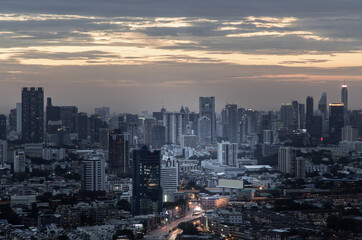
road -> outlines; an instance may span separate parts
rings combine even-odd
[[[175,228],[182,222],[184,222],[191,221],[200,217],[201,216],[192,216],[192,213],[189,213],[188,215],[182,218],[176,220],[162,227],[156,229],[148,233],[144,238],[148,240],[158,240],[165,239],[166,235]],[[174,234],[175,233],[171,234],[174,235]]]

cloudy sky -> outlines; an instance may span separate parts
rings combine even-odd
[[[349,108],[362,109],[362,0],[305,0],[301,1],[279,0],[244,1],[240,0],[184,0],[180,1],[172,0],[101,0],[2,0],[0,10],[0,112],[6,113],[20,100],[22,86],[44,86],[46,97],[52,97],[54,105],[77,105],[81,111],[93,112],[94,107],[111,106],[111,111],[136,113],[144,110],[157,111],[163,104],[170,111],[179,110],[182,104],[197,112],[198,96],[215,96],[219,111],[227,102],[258,110],[277,110],[281,103],[296,100],[305,102],[306,96],[313,96],[316,104],[323,92],[327,92],[328,102],[340,102],[340,86],[345,80],[348,85],[350,99]]]

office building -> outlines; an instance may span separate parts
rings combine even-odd
[[[342,137],[341,141],[357,141],[358,135],[358,129],[355,127],[348,125],[349,126],[344,126],[342,129]]]
[[[25,160],[26,160],[25,156],[25,152],[22,150],[15,150],[14,153],[13,164],[15,174],[16,173],[21,173],[25,172]]]
[[[128,114],[126,116],[126,130],[129,135],[129,142],[130,146],[135,146],[137,145],[139,141],[138,130],[139,126],[138,115]]]
[[[152,144],[153,148],[158,149],[159,149],[163,146],[164,146],[166,142],[165,137],[166,130],[164,126],[156,125],[153,128],[152,140]]]
[[[200,97],[199,100],[199,118],[206,117],[209,119],[209,124],[207,127],[210,129],[205,129],[206,127],[205,125],[203,128],[205,132],[210,132],[211,134],[211,144],[215,143],[216,139],[216,124],[215,105],[215,97]],[[206,121],[203,123],[206,124]]]
[[[114,130],[109,133],[109,168],[108,170],[110,173],[123,175],[129,173],[129,142],[125,139],[125,135],[118,130]]]
[[[43,142],[44,138],[44,95],[43,88],[37,88],[31,87],[33,88],[23,88],[22,91],[22,140],[27,143],[36,143]]]
[[[285,103],[287,104],[282,104],[280,111],[280,118],[283,128],[283,129],[288,131],[290,130],[294,130],[294,126],[293,117],[294,112],[293,105],[289,103]]]
[[[161,151],[157,150],[151,152],[146,146],[141,149],[133,151],[133,180],[132,185],[133,192],[132,211],[133,215],[137,215],[158,214],[162,211],[162,194],[163,196],[161,185]]]
[[[81,187],[83,191],[104,191],[105,189],[105,163],[104,158],[103,158],[99,156],[90,156],[89,158],[82,161]]]
[[[340,140],[341,142],[342,136],[342,129],[344,126],[344,104],[342,103],[333,103],[329,104],[330,109],[329,112],[330,113],[329,118],[329,135],[330,143],[334,144],[338,144]]]
[[[218,149],[217,151],[218,161],[220,165],[232,166],[235,167],[236,165],[237,156],[238,152],[238,147],[237,143],[233,143],[227,142],[222,141],[221,143],[218,143]]]

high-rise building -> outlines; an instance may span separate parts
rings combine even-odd
[[[99,143],[100,141],[100,129],[103,128],[107,127],[106,123],[102,121],[101,116],[97,114],[92,114],[89,119],[89,128],[91,140],[91,143]]]
[[[163,202],[174,202],[175,198],[174,199],[174,195],[177,191],[179,184],[179,173],[178,169],[179,169],[177,161],[174,159],[169,159],[167,160],[162,162],[161,167],[161,185],[163,193]]]
[[[94,113],[100,116],[101,120],[103,121],[107,121],[107,120],[110,116],[110,108],[108,107],[101,107],[99,108],[95,108]]]
[[[16,114],[16,109],[11,109],[9,115],[9,131],[15,131],[17,130],[16,126],[17,122],[15,121],[17,121]]]
[[[158,214],[162,211],[162,200],[161,173],[161,151],[157,150],[151,151],[146,147],[142,147],[144,148],[138,150],[134,150],[133,155],[133,183],[132,181],[133,187],[132,188],[133,192],[132,211],[133,215],[137,215]]]
[[[16,131],[19,133],[21,133],[22,129],[22,104],[20,103],[16,103],[16,122],[17,126],[16,127]]]
[[[121,131],[116,129],[116,130],[110,132],[109,135],[109,169],[108,169],[110,173],[119,174],[127,174],[130,172],[129,169],[130,165],[129,164],[129,143],[125,138],[124,134],[120,132]]]
[[[330,111],[329,109],[330,114],[329,119],[329,135],[330,143],[334,144],[338,144],[341,140],[342,138],[341,134],[342,129],[344,126],[344,104],[342,103],[331,103],[330,105],[329,103]]]
[[[46,128],[48,133],[48,125],[49,121],[59,121],[60,119],[60,107],[58,106],[53,106],[52,104],[52,100],[51,98],[47,98],[46,115]]]
[[[153,147],[153,129],[156,124],[156,123],[155,119],[151,118],[149,119],[145,119],[144,122],[144,143],[148,146],[152,145]]]
[[[218,161],[220,165],[232,166],[235,167],[236,165],[237,156],[238,152],[238,147],[237,143],[233,143],[221,141],[223,142],[219,143],[218,144],[218,148],[217,153],[218,157]]]
[[[78,140],[87,140],[88,138],[88,117],[87,113],[86,113],[80,112],[82,113],[78,113],[77,122],[77,128]]]
[[[6,140],[7,130],[7,120],[6,115],[2,114],[0,114],[0,140]]]
[[[210,120],[209,127],[211,129],[206,131],[210,131],[211,135],[211,144],[215,143],[216,139],[216,124],[215,105],[215,97],[200,97],[199,100],[199,118],[206,117]]]
[[[278,169],[280,172],[289,174],[293,175],[298,178],[305,177],[305,160],[302,158],[297,158],[297,149],[296,149],[292,147],[281,147],[279,148],[278,157]]]
[[[288,130],[294,130],[293,124],[294,124],[293,120],[293,116],[294,112],[293,105],[289,103],[285,103],[287,104],[282,104],[280,111],[281,122],[283,126],[283,129]]]
[[[105,162],[103,158],[99,156],[92,156],[82,161],[81,187],[83,191],[104,191],[105,189]]]
[[[345,85],[342,85],[341,92],[341,101],[344,105],[344,113],[345,115],[348,111],[348,92],[347,85],[343,84]]]
[[[327,94],[324,92],[323,92],[321,97],[318,103],[318,110],[320,111],[323,118],[324,119],[326,119],[328,116],[327,111],[328,113],[327,104]]]
[[[71,134],[72,133],[77,133],[77,124],[78,108],[75,106],[60,106],[60,120],[62,121],[63,125],[69,128]]]
[[[32,87],[30,88],[23,88],[22,91],[22,141],[30,143],[36,143],[43,142],[44,138],[44,95],[43,88],[36,88]]]
[[[128,114],[126,116],[126,120],[127,132],[129,135],[129,140],[130,146],[136,146],[138,143],[138,130],[139,124],[138,119],[138,115]]]
[[[22,150],[15,150],[14,153],[13,163],[14,165],[14,172],[16,173],[20,173],[25,172],[25,152]]]
[[[344,126],[342,129],[342,137],[341,141],[356,141],[358,136],[358,129],[356,127],[348,126]]]
[[[313,118],[314,114],[314,104],[313,97],[309,96],[306,99],[306,129],[308,133],[311,131]]]
[[[212,143],[212,134],[210,126],[211,126],[211,120],[207,116],[203,116],[199,118],[198,123],[198,141],[200,145],[208,145]]]
[[[165,131],[166,143],[173,144],[180,144],[180,138],[182,134],[183,130],[182,129],[183,125],[182,120],[182,115],[181,113],[173,112],[166,112],[163,114],[164,120],[163,118],[163,122],[165,129]]]
[[[235,104],[227,104],[225,107],[225,119],[223,119],[223,121],[226,126],[226,136],[229,142],[233,143],[237,143],[238,141],[238,130],[237,111],[237,105]]]
[[[153,128],[152,140],[152,144],[153,148],[158,149],[165,145],[165,133],[166,131],[164,126],[156,125]]]
[[[8,145],[6,140],[0,140],[0,165],[4,167],[6,165],[7,159],[7,147]]]

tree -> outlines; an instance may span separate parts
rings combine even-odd
[[[183,222],[178,225],[178,228],[183,230],[183,234],[188,235],[198,235],[199,233],[196,228],[192,223],[187,222]]]
[[[121,210],[123,210],[129,212],[131,211],[131,207],[130,203],[126,200],[122,199],[121,200],[117,202],[117,207]]]
[[[135,237],[133,233],[134,232],[128,229],[124,229],[122,230],[117,230],[115,234],[113,236],[113,240],[115,240],[119,237],[117,236],[126,235],[129,239],[133,239],[131,240],[135,239]]]

